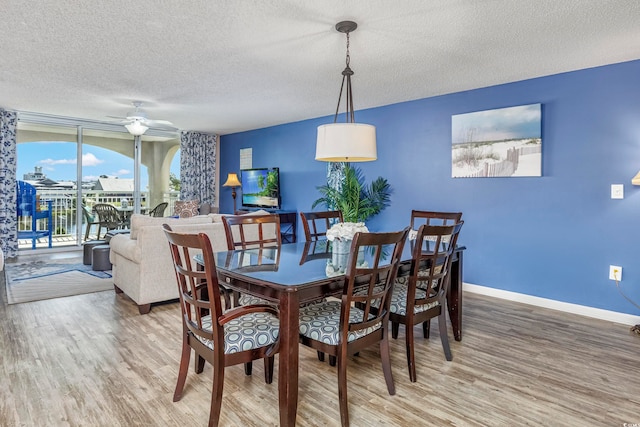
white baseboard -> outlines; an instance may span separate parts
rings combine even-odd
[[[638,316],[606,310],[564,302],[533,296],[467,283],[463,283],[463,291],[470,292],[531,305],[570,313],[626,325],[631,325],[640,324],[640,316]]]

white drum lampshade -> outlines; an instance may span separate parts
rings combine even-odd
[[[317,134],[316,153],[315,160],[331,162],[358,162],[373,161],[377,159],[376,136],[376,129],[373,125],[358,123],[334,123],[317,126]]]

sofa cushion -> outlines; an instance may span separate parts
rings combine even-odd
[[[200,205],[198,200],[190,200],[188,201],[176,201],[174,205],[174,215],[182,218],[186,218],[195,216],[199,215],[199,211]]]
[[[200,224],[211,223],[212,219],[205,215],[186,218],[156,217],[151,217],[147,215],[137,214],[133,214],[131,217],[130,239],[137,240],[141,227],[152,226],[161,226],[166,223],[170,225],[179,224]]]

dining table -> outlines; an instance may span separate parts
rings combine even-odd
[[[344,274],[332,266],[331,242],[322,241],[283,244],[273,248],[236,250],[219,252],[214,254],[219,282],[225,286],[239,292],[261,297],[278,305],[280,322],[280,340],[278,382],[280,426],[294,426],[296,422],[298,394],[299,350],[299,304],[341,294],[344,283]],[[454,337],[457,341],[461,341],[462,313],[462,266],[464,246],[458,246],[454,252],[451,268],[450,284],[447,296],[447,304]],[[411,255],[411,245],[406,243],[398,275],[409,274]],[[194,260],[202,264],[202,255],[196,255]]]

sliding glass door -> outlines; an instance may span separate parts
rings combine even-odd
[[[99,203],[109,203],[117,208],[125,224],[133,209],[135,166],[134,138],[122,126],[109,124],[80,121],[76,124],[73,119],[57,120],[36,115],[34,120],[19,118],[17,133],[17,179],[35,188],[39,209],[47,209],[49,199],[51,210],[52,248],[78,246],[86,240],[98,239],[97,219],[91,208]],[[168,202],[169,207],[164,214],[169,215],[179,189],[179,140],[177,134],[150,131],[148,135],[142,135],[139,147],[139,180],[141,212],[146,212],[159,203]],[[19,234],[19,249],[49,249],[49,236],[41,236],[49,225],[47,219],[37,219],[38,239],[25,239],[25,233]],[[30,229],[33,225],[31,216],[21,211],[23,218],[18,218],[20,231]],[[99,237],[103,237],[106,230],[102,229]]]

